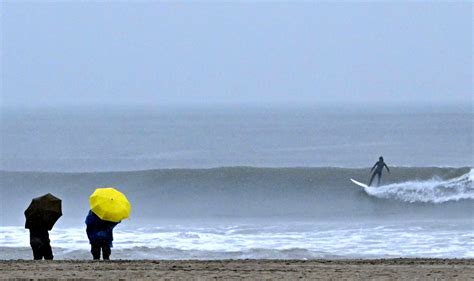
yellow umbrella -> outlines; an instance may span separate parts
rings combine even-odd
[[[124,194],[114,188],[109,187],[107,188],[97,188],[94,192],[89,198],[91,210],[101,219],[106,221],[117,222],[129,217],[131,209],[131,206],[128,200]]]

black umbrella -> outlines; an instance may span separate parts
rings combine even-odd
[[[62,215],[61,200],[49,193],[47,194],[33,199],[31,203],[24,213],[26,219],[25,228],[29,229],[44,228],[51,230],[56,222]]]

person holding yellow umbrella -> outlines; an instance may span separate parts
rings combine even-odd
[[[96,189],[89,199],[91,209],[88,214],[85,221],[87,227],[86,230],[91,246],[91,251],[94,260],[100,260],[101,251],[104,260],[108,260],[110,259],[113,237],[113,228],[124,219],[129,217],[131,209],[131,206],[128,200],[122,192],[110,187],[108,188],[100,188]]]

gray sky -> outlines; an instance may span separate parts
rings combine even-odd
[[[99,2],[79,3],[55,1],[44,3],[21,1],[2,1],[1,14],[2,34],[2,84],[2,104],[7,105],[119,104],[242,103],[288,103],[348,102],[363,103],[376,100],[385,103],[432,102],[470,103],[472,95],[472,5],[469,1],[454,3],[366,3],[256,2],[127,2]]]

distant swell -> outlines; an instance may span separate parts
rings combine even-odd
[[[472,170],[468,173],[456,178],[448,180],[442,180],[438,178],[434,178],[426,181],[410,181],[390,184],[378,187],[369,187],[364,190],[369,194],[379,198],[400,200],[406,202],[414,203],[418,202],[429,203],[442,203],[450,201],[456,201],[466,199],[474,199],[474,188],[473,184],[474,174],[474,170]]]

